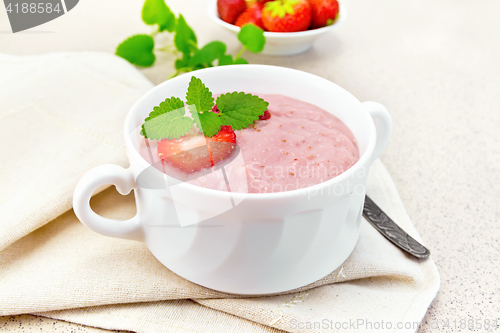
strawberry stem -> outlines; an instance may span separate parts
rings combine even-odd
[[[276,1],[267,2],[265,5],[266,9],[270,11],[271,13],[271,17],[273,18],[277,16],[281,18],[288,14],[293,15],[295,14],[294,5],[298,3],[300,1],[296,0],[274,0]]]

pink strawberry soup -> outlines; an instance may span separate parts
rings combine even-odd
[[[266,193],[288,191],[315,185],[333,178],[345,171],[355,164],[359,158],[359,151],[354,136],[347,126],[337,118],[324,110],[311,104],[281,95],[258,95],[269,103],[270,119],[256,121],[254,125],[236,132],[236,143],[240,150],[240,155],[229,158],[230,162],[224,166],[224,174],[220,167],[196,174],[185,174],[164,163],[151,163],[160,170],[181,180],[186,181],[198,186],[225,191],[256,193]],[[156,151],[155,142],[149,141],[146,147],[146,139],[141,139],[140,154],[149,162]]]

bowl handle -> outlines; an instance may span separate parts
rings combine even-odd
[[[365,109],[372,117],[375,125],[376,133],[376,142],[374,150],[370,159],[370,164],[377,158],[378,158],[386,147],[388,143],[392,133],[392,129],[393,125],[392,119],[389,113],[385,107],[378,103],[369,101],[362,104]]]
[[[95,190],[102,185],[114,184],[120,194],[125,195],[135,188],[136,184],[132,172],[119,166],[110,164],[106,164],[94,168],[87,172],[80,180],[75,188],[73,200],[73,208],[76,215],[81,222],[92,230],[105,236],[137,240],[143,240],[143,231],[137,214],[131,219],[124,221],[113,220],[100,216],[93,211],[90,206],[90,199]]]

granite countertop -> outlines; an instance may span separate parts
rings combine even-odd
[[[473,320],[477,323],[500,318],[499,286],[500,248],[500,204],[500,137],[496,129],[500,124],[500,47],[499,2],[492,0],[465,1],[445,0],[400,1],[394,0],[368,1],[342,0],[349,13],[346,22],[336,30],[318,40],[311,51],[297,56],[279,57],[245,54],[249,62],[291,67],[324,77],[345,88],[362,101],[372,100],[384,104],[394,119],[394,132],[390,143],[381,158],[393,177],[408,212],[438,267],[442,281],[441,290],[429,309],[419,332],[454,331],[453,321]],[[16,34],[11,33],[5,11],[0,10],[0,52],[21,55],[27,55],[58,51],[95,51],[114,52],[115,46],[128,35],[149,31],[139,18],[143,0],[85,0],[69,13],[44,25]],[[235,37],[212,22],[206,14],[207,0],[166,0],[173,10],[181,13],[198,34],[200,45],[215,39],[225,41],[234,55],[239,48]],[[98,330],[45,318],[23,315],[0,318],[0,328],[6,331],[60,331],[93,332]],[[153,68],[140,69],[155,85],[165,80],[173,71],[173,58],[162,54]],[[442,328],[448,319],[452,329]]]

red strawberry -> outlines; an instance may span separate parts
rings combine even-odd
[[[265,27],[268,30],[272,32],[294,32],[307,30],[309,28],[311,21],[311,7],[308,0],[277,0],[266,3],[262,12],[262,20]]]
[[[337,0],[309,0],[311,5],[312,17],[311,29],[320,28],[332,24],[339,12],[339,4]]]
[[[157,149],[160,159],[167,162],[176,167],[184,171],[191,172],[198,171],[205,168],[211,167],[211,161],[207,143],[204,136],[201,134],[188,134],[176,140],[169,140],[165,139],[158,142]]]
[[[267,110],[266,110],[263,115],[259,116],[259,120],[266,120],[271,118],[271,115],[269,111]]]
[[[217,0],[217,7],[220,18],[224,21],[228,23],[233,24],[238,16],[247,8],[245,0]]]
[[[213,108],[212,108],[211,112],[218,113],[220,113],[220,111],[217,106],[217,104],[214,104]]]
[[[236,141],[236,135],[230,126],[222,126],[218,134],[210,138],[206,137],[201,134],[188,134],[176,140],[162,140],[158,142],[157,149],[160,159],[161,159],[182,170],[188,172],[193,172],[212,167],[225,158],[233,151]]]
[[[223,125],[217,135],[206,139],[209,149],[211,164],[213,166],[219,163],[227,157],[232,151],[235,147],[236,139],[236,135],[233,130],[231,126]]]
[[[241,27],[245,24],[252,23],[264,30],[265,30],[262,20],[262,9],[263,5],[259,2],[251,1],[248,5],[247,9],[239,15],[234,24],[237,26]]]

